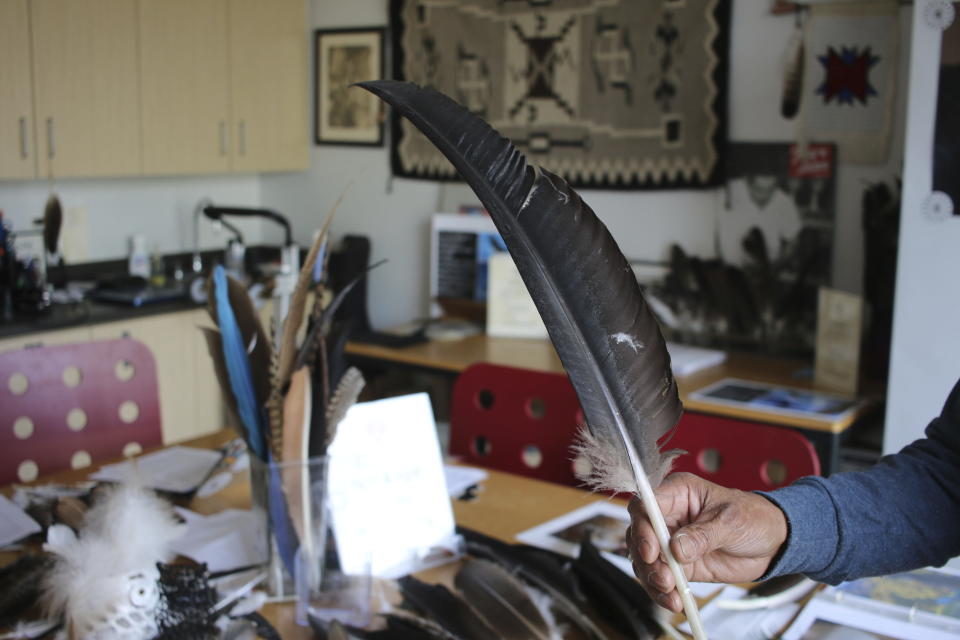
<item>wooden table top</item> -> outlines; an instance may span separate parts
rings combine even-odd
[[[875,404],[876,398],[867,397],[863,406],[842,419],[818,419],[690,400],[690,393],[728,377],[803,389],[814,389],[810,376],[800,377],[801,372],[812,370],[812,361],[730,352],[723,363],[677,379],[681,398],[687,410],[753,421],[832,433],[841,433],[850,427],[862,413]],[[479,334],[456,340],[431,341],[401,348],[351,342],[346,345],[346,353],[352,356],[394,364],[425,368],[452,375],[458,374],[474,363],[482,362],[514,367],[562,373],[564,369],[550,341],[546,339],[500,338]]]
[[[489,476],[483,483],[475,499],[468,501],[453,500],[452,505],[457,524],[480,531],[508,542],[515,542],[515,534],[594,501],[607,501],[606,497],[571,488],[505,473],[489,470]],[[235,474],[234,481],[215,495],[205,498],[196,498],[189,503],[189,508],[203,514],[213,514],[228,508],[250,508],[249,482],[246,474]],[[294,619],[294,605],[290,603],[272,603],[265,606],[262,612],[285,640],[304,640],[314,637],[310,628],[298,626]],[[223,430],[213,434],[181,443],[182,445],[203,448],[217,448],[237,435],[229,430]],[[86,479],[99,465],[76,471],[68,471],[41,479],[32,484],[55,482],[69,483]],[[422,574],[423,579],[447,582],[452,580],[452,564]],[[13,560],[12,552],[0,552],[0,567]],[[8,496],[13,492],[9,486],[1,491]]]

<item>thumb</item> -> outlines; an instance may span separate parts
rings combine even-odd
[[[690,564],[695,562],[705,555],[723,546],[726,537],[719,521],[715,517],[711,519],[692,523],[679,529],[673,536],[670,543],[670,547],[677,561],[683,564]]]

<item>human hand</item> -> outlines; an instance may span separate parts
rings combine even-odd
[[[667,477],[654,493],[671,535],[670,549],[690,580],[712,582],[744,582],[757,579],[765,572],[787,537],[786,518],[778,506],[760,495],[720,486],[688,473],[676,473]],[[634,496],[629,505],[631,524],[627,531],[627,545],[632,559],[634,572],[652,598],[662,606],[678,613],[682,608],[674,577],[661,555],[661,549],[640,498]]]

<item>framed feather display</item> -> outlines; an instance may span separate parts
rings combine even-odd
[[[534,3],[487,0],[392,0],[393,77],[435,89],[452,97],[499,130],[522,151],[575,186],[632,189],[698,188],[716,185],[722,177],[722,143],[725,138],[726,79],[729,0],[682,2],[675,0],[616,0],[600,3],[583,0],[543,0]],[[391,149],[393,171],[397,176],[443,180],[458,180],[458,173],[417,129],[394,115]]]

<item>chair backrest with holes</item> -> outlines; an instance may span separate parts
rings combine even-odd
[[[451,413],[450,453],[468,463],[572,486],[580,485],[574,474],[569,447],[579,424],[583,422],[578,400],[566,375],[482,363],[469,367],[459,375],[454,385]]]
[[[72,468],[81,468],[93,462],[117,457],[162,444],[161,423],[155,360],[149,349],[137,340],[125,338],[113,340],[45,347],[34,347],[0,353],[0,478],[0,484],[29,481],[38,476]]]
[[[768,490],[788,484],[803,476],[820,474],[820,460],[811,442],[801,434],[788,428],[687,411],[666,447],[687,451],[674,464],[674,471],[688,471],[721,485],[746,490]]]
[[[566,375],[480,363],[468,367],[455,381],[451,411],[450,453],[468,463],[572,486],[580,485],[573,472],[574,465],[569,447],[584,417],[573,389]],[[803,435],[790,429],[710,415],[687,412],[666,446],[687,451],[675,462],[674,471],[689,471],[722,485],[747,490],[765,490],[788,484],[801,476],[820,474],[819,459],[813,446]]]

